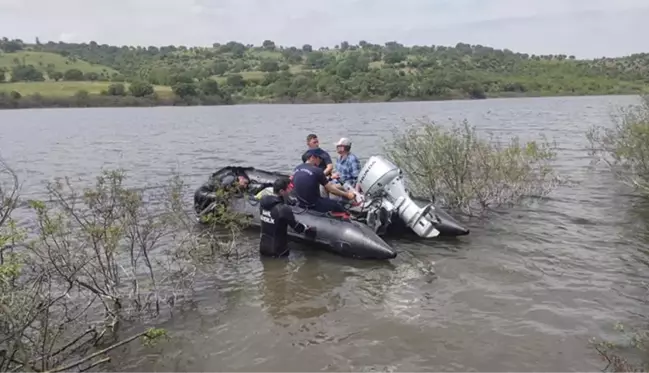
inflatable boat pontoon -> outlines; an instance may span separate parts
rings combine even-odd
[[[360,206],[350,207],[348,216],[336,216],[308,210],[298,206],[291,206],[297,221],[316,228],[316,237],[307,237],[288,229],[290,240],[313,243],[339,255],[363,259],[391,259],[396,257],[396,251],[387,244],[381,237],[396,232],[410,231],[420,237],[429,238],[440,236],[459,236],[469,234],[469,230],[461,225],[445,212],[434,207],[432,202],[422,207],[415,203],[405,188],[401,170],[384,158],[377,156],[372,156],[360,171],[359,180],[362,202]],[[272,185],[275,180],[289,175],[250,167],[228,166],[214,172],[208,181],[196,190],[194,197],[194,208],[199,217],[210,212],[214,209],[216,197],[214,190],[215,181],[226,175],[244,176],[251,180],[247,192],[230,200],[230,208],[234,211],[248,215],[252,218],[252,225],[258,227],[260,223],[259,201],[255,196],[261,191],[272,192]]]

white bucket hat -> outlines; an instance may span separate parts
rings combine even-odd
[[[351,146],[352,143],[351,143],[350,139],[343,137],[344,138],[340,138],[340,140],[335,144],[336,148],[338,146]]]

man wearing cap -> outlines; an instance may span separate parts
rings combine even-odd
[[[348,138],[342,137],[335,145],[339,157],[336,162],[336,172],[332,175],[332,179],[335,179],[342,185],[348,184],[352,188],[354,188],[358,177],[360,173],[361,165],[360,161],[354,154],[350,153],[352,143]]]
[[[299,205],[321,212],[327,212],[331,211],[340,212],[345,212],[343,206],[336,201],[328,198],[321,197],[320,192],[320,184],[324,187],[326,191],[337,196],[352,200],[356,197],[354,191],[343,191],[338,188],[332,183],[328,181],[323,171],[319,166],[323,159],[323,151],[318,148],[310,149],[305,153],[306,158],[306,162],[301,164],[296,167],[292,178],[293,192],[298,201]]]

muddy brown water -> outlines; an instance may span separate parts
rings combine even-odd
[[[134,346],[119,351],[114,369],[127,371],[309,371],[332,370],[468,371],[593,371],[604,367],[588,343],[588,338],[614,336],[614,322],[636,322],[645,305],[628,295],[640,296],[647,276],[642,251],[646,249],[644,208],[603,170],[589,170],[584,132],[591,124],[609,124],[611,110],[637,101],[633,96],[604,97],[513,99],[454,102],[322,105],[258,105],[225,107],[21,110],[0,112],[0,152],[18,171],[24,183],[24,195],[42,196],[44,182],[60,174],[91,180],[102,167],[125,167],[135,185],[160,183],[177,167],[187,182],[197,187],[217,167],[228,164],[248,164],[272,170],[286,170],[298,163],[307,132],[318,133],[323,147],[331,152],[338,137],[351,137],[354,152],[364,158],[377,153],[392,124],[426,115],[440,121],[467,119],[481,130],[528,139],[542,132],[559,142],[558,170],[575,183],[556,190],[543,203],[470,222],[471,235],[460,239],[425,243],[392,242],[401,252],[391,264],[356,261],[295,249],[288,260],[261,261],[258,257],[223,263],[197,294],[196,307],[163,323],[174,338],[168,343],[146,351]],[[254,232],[244,244],[256,245]]]

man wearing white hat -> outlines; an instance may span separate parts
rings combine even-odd
[[[348,184],[353,189],[355,189],[355,185],[360,172],[361,166],[360,160],[355,155],[350,152],[352,143],[349,138],[342,137],[335,145],[337,153],[339,154],[339,157],[336,161],[335,168],[336,172],[332,175],[332,179],[336,179],[342,185]]]

